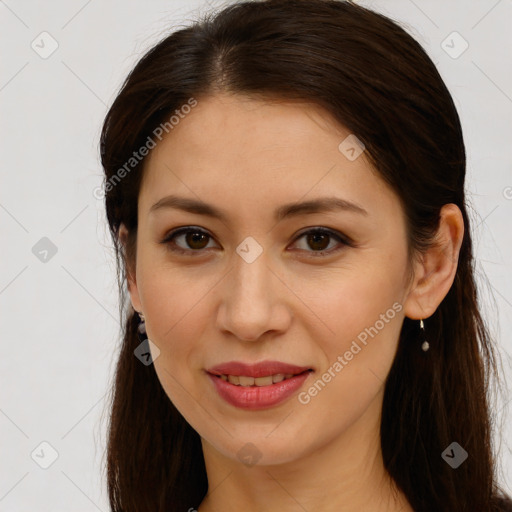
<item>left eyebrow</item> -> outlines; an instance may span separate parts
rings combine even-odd
[[[341,198],[333,197],[322,197],[299,203],[291,203],[283,205],[276,209],[274,213],[274,217],[276,221],[280,221],[286,218],[309,214],[331,212],[339,210],[353,212],[367,216],[368,212],[361,206],[357,204]],[[197,199],[169,195],[161,199],[150,208],[150,214],[163,208],[173,208],[196,214],[208,216],[226,222],[228,217],[225,212],[214,206]]]

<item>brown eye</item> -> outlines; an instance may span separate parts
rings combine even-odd
[[[185,240],[189,247],[193,249],[203,249],[207,244],[209,238],[207,234],[191,231],[190,231],[185,234]]]
[[[204,231],[198,228],[188,227],[184,228],[180,228],[168,234],[161,243],[169,246],[170,250],[177,252],[190,254],[194,255],[194,252],[198,254],[202,253],[204,249],[208,247],[208,242],[212,237]]]
[[[304,232],[296,238],[295,244],[304,239],[303,247],[298,247],[302,252],[306,252],[310,256],[326,256],[339,251],[346,246],[354,246],[349,239],[334,231],[324,228],[315,228]],[[171,251],[192,256],[198,256],[205,253],[204,249],[213,248],[207,244],[214,239],[209,234],[200,228],[188,227],[182,227],[171,232],[160,242],[168,246]]]
[[[336,232],[323,228],[315,228],[302,233],[296,240],[297,241],[304,239],[305,243],[299,249],[307,252],[312,256],[321,256],[339,251],[345,246],[351,246],[350,240],[346,239]]]
[[[312,249],[317,250],[323,251],[328,247],[329,243],[330,235],[323,233],[308,233],[306,237],[307,242]]]

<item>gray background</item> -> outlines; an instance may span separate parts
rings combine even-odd
[[[101,184],[102,172],[97,154],[101,122],[123,79],[144,51],[174,26],[182,25],[219,2],[83,0],[45,2],[0,0],[0,108],[1,150],[0,226],[1,248],[0,303],[2,330],[0,425],[2,441],[0,480],[0,511],[37,510],[41,512],[68,510],[71,503],[74,511],[108,510],[102,466],[105,443],[105,399],[115,362],[119,324],[114,260],[101,202],[94,197],[93,190]],[[460,0],[456,1],[382,0],[359,2],[404,23],[408,31],[421,42],[438,67],[453,96],[462,120],[468,154],[468,189],[471,194],[473,226],[481,299],[504,361],[508,385],[512,385],[510,358],[512,351],[512,245],[510,225],[512,210],[512,105],[511,36],[512,0]],[[512,494],[512,427],[501,434],[502,483]],[[512,425],[510,410],[504,408],[511,395],[499,398],[495,408],[501,421]],[[53,44],[59,47],[49,56]]]

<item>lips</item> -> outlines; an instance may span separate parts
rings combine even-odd
[[[219,396],[231,405],[243,409],[265,409],[284,402],[300,389],[307,379],[309,374],[313,372],[312,368],[274,361],[265,361],[254,365],[238,362],[223,363],[207,370],[207,373]]]

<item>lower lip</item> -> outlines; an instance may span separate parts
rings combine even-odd
[[[235,385],[218,377],[208,373],[219,395],[228,403],[238,408],[255,410],[258,409],[263,409],[280,404],[296,392],[303,384],[311,372],[307,371],[272,385],[258,387],[254,386],[247,387]]]

